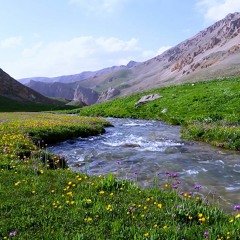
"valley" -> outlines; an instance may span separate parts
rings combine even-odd
[[[240,239],[239,167],[240,149],[240,12],[231,14],[195,35],[149,60],[142,62],[131,61],[126,65],[115,66],[94,71],[87,71],[77,74],[52,78],[44,77],[35,77],[16,80],[0,68],[0,213],[0,239],[7,239],[102,239],[194,239]]]

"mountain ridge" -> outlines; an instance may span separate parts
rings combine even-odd
[[[108,72],[112,72],[112,71],[121,69],[130,68],[135,66],[139,64],[139,62],[131,61],[126,65],[114,66],[109,67],[94,71],[84,71],[78,74],[64,75],[56,77],[35,77],[16,79],[21,83],[27,85],[31,82],[30,81],[44,82],[49,83],[57,82],[66,83],[71,83],[82,80],[92,77],[95,77]]]
[[[75,88],[79,86],[92,89],[100,94],[111,89],[116,89],[119,93],[112,97],[122,96],[155,88],[157,87],[188,82],[201,81],[205,80],[240,76],[240,12],[228,14],[224,19],[220,20],[198,33],[192,37],[185,40],[161,54],[153,58],[141,63],[133,64],[133,67],[129,62],[129,67],[123,68],[114,68],[109,71],[101,72],[101,74],[92,76],[86,79],[72,83]],[[37,85],[34,89],[37,90]]]

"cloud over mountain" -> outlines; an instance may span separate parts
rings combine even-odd
[[[29,76],[57,76],[59,73],[59,69],[61,69],[63,75],[77,73],[86,70],[95,70],[118,64],[126,64],[131,60],[136,60],[143,61],[155,56],[161,51],[170,47],[164,47],[156,51],[144,49],[140,46],[138,39],[134,38],[125,40],[114,37],[103,37],[81,36],[61,41],[57,41],[48,43],[39,41],[29,47],[22,50],[20,58],[10,62],[11,65],[15,65],[18,70],[17,75],[20,75],[25,72],[28,72]],[[100,59],[106,59],[103,61]]]
[[[239,12],[240,10],[240,1],[238,0],[199,0],[197,4],[197,6],[204,15],[205,19],[210,20],[217,21],[221,19],[231,12]]]

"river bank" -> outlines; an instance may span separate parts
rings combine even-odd
[[[182,137],[186,139],[201,141],[223,148],[240,151],[240,98],[240,78],[216,80],[172,86],[156,89],[146,92],[140,93],[106,102],[74,110],[66,111],[66,113],[74,113],[83,116],[97,116],[122,118],[145,119],[160,120],[170,124],[182,126]],[[141,97],[150,94],[157,94],[161,97],[153,101],[141,105],[137,107],[135,105]]]
[[[0,239],[7,239],[59,239],[183,239],[192,239],[192,235],[199,239],[206,238],[210,239],[225,238],[231,237],[236,239],[240,237],[239,228],[240,221],[239,204],[232,206],[231,214],[227,214],[215,206],[210,206],[206,198],[202,198],[201,194],[193,194],[188,191],[180,195],[172,185],[176,178],[175,173],[165,172],[166,182],[162,188],[141,189],[129,181],[116,179],[110,173],[106,176],[91,176],[66,169],[57,166],[59,159],[53,156],[53,160],[56,164],[56,168],[49,169],[44,148],[48,142],[61,140],[65,137],[81,136],[80,129],[84,137],[91,129],[94,134],[102,132],[102,127],[108,125],[106,121],[94,118],[82,118],[75,116],[63,116],[50,114],[20,113],[14,113],[8,114],[2,113],[0,122],[1,134],[0,154],[1,166],[0,175],[1,179],[0,188],[0,210],[1,214],[0,225]],[[196,188],[201,192],[201,186],[196,183],[192,190]]]

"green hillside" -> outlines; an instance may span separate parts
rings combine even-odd
[[[115,99],[115,100],[76,110],[70,111],[85,116],[123,117],[161,120],[171,124],[179,125],[183,125],[183,137],[190,139],[205,141],[215,145],[236,150],[240,150],[240,130],[239,126],[240,120],[240,78],[216,80],[203,82],[191,83],[175,86],[160,88],[146,92],[122,98]],[[155,93],[163,97],[135,108],[135,104],[142,96]]]
[[[31,102],[24,102],[11,99],[1,96],[0,97],[0,112],[17,112],[22,111],[31,112],[46,111],[64,109],[72,109],[76,107],[72,106],[66,106],[64,102],[59,100],[59,105],[40,104],[35,103]]]

